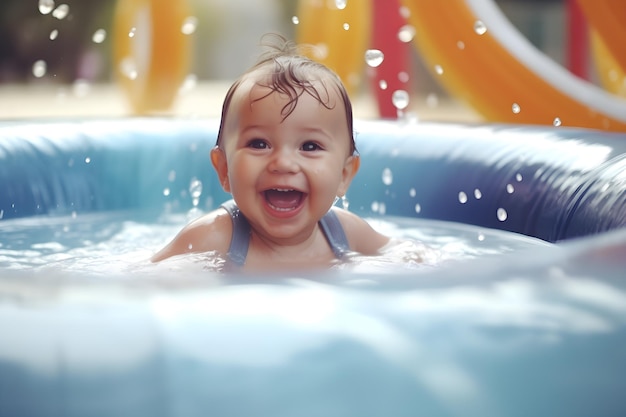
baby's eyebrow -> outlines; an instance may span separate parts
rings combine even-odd
[[[331,135],[324,129],[320,127],[316,126],[313,126],[309,127],[305,127],[301,128],[301,131],[308,133],[317,133],[322,134],[327,137],[332,138],[332,135]]]

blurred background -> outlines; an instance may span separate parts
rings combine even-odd
[[[135,112],[116,77],[114,67],[114,26],[118,4],[114,0],[2,0],[0,19],[0,119],[59,117],[110,116],[131,115]],[[219,115],[223,96],[230,83],[254,61],[258,54],[259,41],[263,33],[278,32],[293,40],[296,35],[298,4],[297,0],[186,0],[189,12],[183,31],[192,46],[189,67],[168,114],[187,117],[214,117]],[[501,0],[496,3],[512,23],[536,47],[557,62],[567,67],[567,17],[566,0]],[[410,108],[420,120],[480,121],[476,113],[446,94],[425,68],[415,47],[410,47],[411,104]],[[361,82],[353,96],[356,117],[374,118],[379,116],[367,82]],[[119,0],[126,3],[134,0]]]

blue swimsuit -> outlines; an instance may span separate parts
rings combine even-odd
[[[235,265],[240,267],[244,265],[247,255],[250,237],[250,225],[246,218],[242,215],[234,200],[230,200],[221,205],[230,215],[232,220],[233,228],[232,239],[227,254],[230,261]],[[332,209],[318,222],[333,252],[337,258],[341,258],[350,250],[347,238],[337,216]]]

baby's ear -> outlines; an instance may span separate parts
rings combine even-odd
[[[224,151],[217,146],[211,150],[210,155],[211,161],[215,170],[218,174],[219,180],[225,192],[230,192],[230,186],[228,178],[228,170],[226,157]]]
[[[342,173],[342,180],[339,186],[337,193],[338,196],[344,196],[348,190],[349,187],[352,180],[358,171],[360,166],[360,156],[356,155],[349,156],[345,161]]]

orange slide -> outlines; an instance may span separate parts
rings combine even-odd
[[[585,127],[617,131],[626,131],[626,101],[576,77],[533,47],[509,22],[492,0],[403,0],[404,5],[410,10],[409,22],[413,25],[416,31],[414,42],[435,76],[450,93],[465,101],[490,121],[501,122]],[[610,4],[612,0],[592,0],[596,8],[600,3]],[[622,40],[619,46],[624,48],[623,35],[612,41]],[[626,26],[615,25],[618,29],[623,33]],[[591,0],[578,0],[585,4]]]
[[[115,13],[113,61],[117,80],[128,97],[134,114],[147,114],[165,112],[172,107],[181,85],[188,73],[190,65],[191,45],[189,36],[184,33],[185,20],[190,16],[186,0],[167,1],[155,0],[118,0]]]

